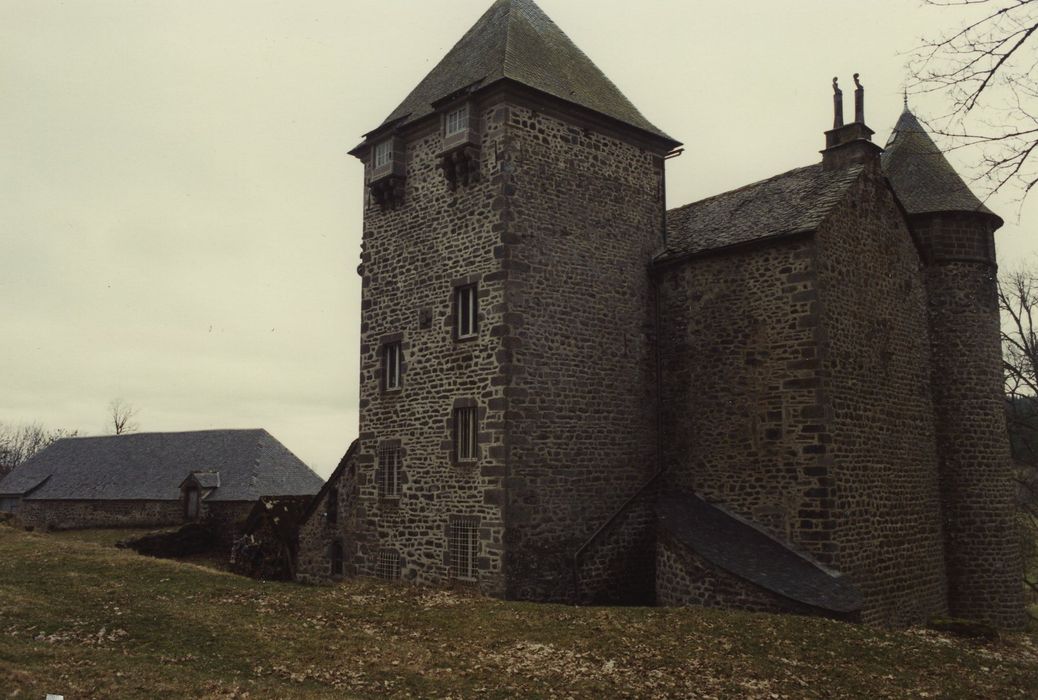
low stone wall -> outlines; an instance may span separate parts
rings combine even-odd
[[[75,501],[23,500],[15,516],[22,526],[42,530],[57,530],[118,527],[164,527],[185,524],[183,504],[180,500],[170,501]],[[217,502],[209,503],[202,501],[201,518],[212,520],[220,544],[229,546],[234,534],[235,525],[241,522],[248,514],[253,504],[249,502]]]
[[[250,513],[254,503],[249,501],[230,501],[224,502],[203,503],[202,516],[207,520],[211,522],[220,545],[229,548],[231,543],[238,535],[238,529]]]
[[[182,524],[184,520],[183,505],[179,500],[171,501],[69,501],[23,500],[17,511],[17,519],[23,526],[43,530],[55,530],[110,527],[156,527]]]

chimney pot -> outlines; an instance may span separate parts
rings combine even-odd
[[[844,125],[843,110],[843,94],[838,85],[838,77],[833,77],[832,84],[834,92],[834,129],[840,128]]]
[[[837,77],[833,79],[835,120],[833,129],[825,132],[826,147],[823,151],[822,165],[824,170],[833,170],[859,164],[869,167],[878,167],[878,156],[883,150],[871,141],[872,131],[864,122],[864,89],[859,79],[859,73],[853,75],[855,86],[855,120],[845,125],[843,119],[842,92],[838,85]]]
[[[859,73],[854,73],[853,78],[856,86],[855,93],[855,117],[854,121],[861,124],[865,124],[864,113],[864,89],[859,80]]]

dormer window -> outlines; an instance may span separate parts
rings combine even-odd
[[[480,156],[478,126],[479,119],[471,120],[472,108],[471,102],[456,103],[442,111],[443,138],[440,167],[444,172],[449,189],[454,192],[459,185],[466,186],[479,180],[480,172]]]
[[[392,163],[393,154],[393,145],[391,140],[387,140],[376,144],[374,154],[374,168],[377,170]]]
[[[465,132],[468,128],[468,115],[469,109],[467,103],[460,107],[450,111],[446,114],[445,136],[450,137]]]
[[[405,159],[405,147],[400,137],[392,136],[374,144],[371,150],[370,171],[368,185],[374,202],[384,209],[391,209],[401,203],[404,193]]]

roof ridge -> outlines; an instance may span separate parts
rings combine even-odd
[[[146,437],[159,435],[163,436],[199,434],[228,433],[267,432],[264,428],[231,428],[227,429],[207,429],[172,431],[152,431],[117,434],[87,435],[65,436],[54,442],[64,440],[94,440],[118,438]]]
[[[794,172],[801,171],[816,167],[821,167],[820,163],[797,167],[781,173],[728,190],[681,205],[672,209],[667,210],[667,213],[676,212],[680,211],[695,205],[705,203],[717,198],[734,194],[743,190],[746,190],[787,176]]]

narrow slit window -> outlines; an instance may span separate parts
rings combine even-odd
[[[335,539],[330,546],[330,574],[333,576],[342,576],[344,573],[344,549],[341,541]]]
[[[397,498],[401,495],[400,480],[402,461],[401,447],[393,443],[379,446],[377,477],[378,492],[380,498]]]
[[[390,391],[399,390],[402,386],[402,355],[401,342],[384,344],[382,351],[382,383],[384,391]]]
[[[478,301],[476,284],[457,288],[455,294],[456,337],[460,339],[476,337],[478,333]]]
[[[450,570],[450,576],[454,579],[464,581],[475,581],[477,577],[476,562],[478,547],[478,523],[476,518],[464,516],[452,516],[448,525],[448,554]]]
[[[477,421],[477,407],[462,407],[454,409],[454,441],[456,461],[460,462],[477,460],[477,437],[478,430]]]
[[[388,164],[392,161],[393,155],[392,141],[388,140],[376,144],[374,154],[374,167],[379,168]]]
[[[326,521],[331,524],[337,523],[338,517],[338,491],[337,484],[333,484],[328,492],[326,510]]]
[[[448,137],[465,131],[468,127],[468,116],[469,114],[468,105],[464,105],[447,113],[445,133]]]

